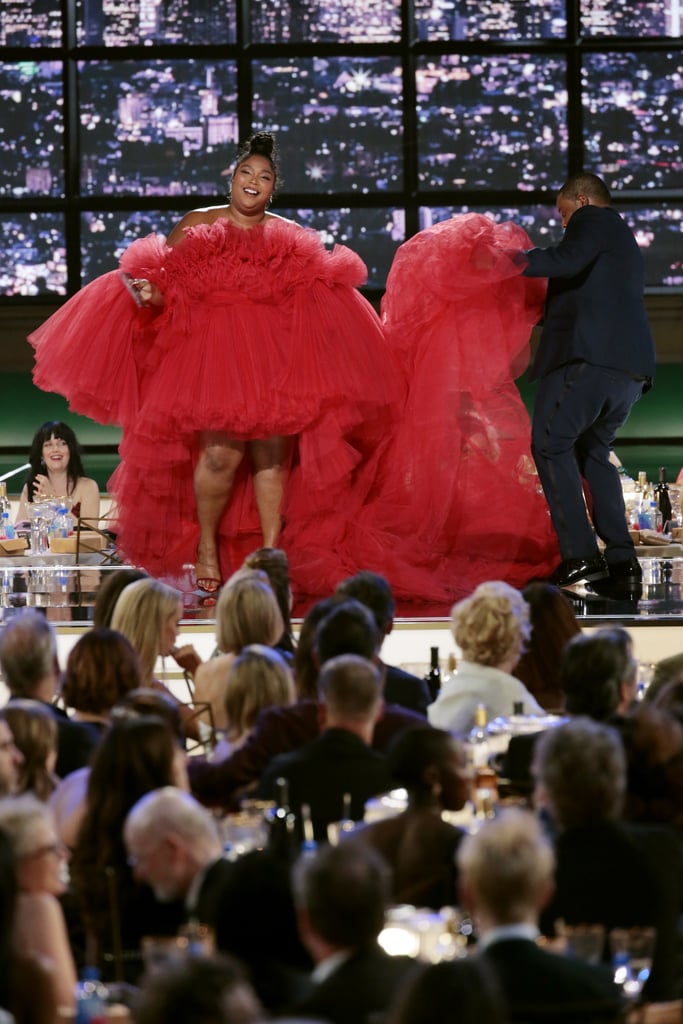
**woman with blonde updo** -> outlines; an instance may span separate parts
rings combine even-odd
[[[274,646],[282,635],[284,627],[282,616],[272,589],[265,573],[258,570],[241,570],[230,579],[221,592],[216,609],[216,640],[220,654],[199,666],[195,678],[195,701],[210,703],[216,728],[225,731],[229,725],[225,709],[225,701],[228,672],[244,647],[253,644],[260,644],[270,647]]]
[[[515,704],[522,704],[524,713],[543,715],[543,710],[525,686],[511,674],[517,663],[531,634],[529,607],[520,592],[502,581],[491,581],[479,585],[471,596],[455,604],[452,610],[452,633],[463,657],[458,660],[456,674],[446,682],[437,699],[427,710],[430,724],[458,733],[467,734],[474,724],[476,708],[480,703],[486,706],[488,719],[512,715]]]

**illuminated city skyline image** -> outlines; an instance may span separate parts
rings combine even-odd
[[[64,12],[58,0],[9,0],[0,7],[0,98],[0,192],[6,260],[0,274],[0,297],[62,296],[114,266],[128,243],[153,229],[165,233],[188,208],[224,201],[237,144],[254,130],[269,129],[277,133],[285,181],[276,211],[320,232],[326,244],[345,243],[358,251],[369,268],[368,288],[381,293],[396,246],[418,229],[470,208],[522,224],[533,239],[547,245],[562,235],[552,197],[569,172],[581,165],[604,176],[645,253],[648,288],[683,288],[681,200],[683,189],[680,125],[683,118],[682,0],[611,3],[606,0],[570,0],[571,20],[563,0],[413,0],[404,6],[397,0],[252,0],[243,19],[234,0],[81,0]]]

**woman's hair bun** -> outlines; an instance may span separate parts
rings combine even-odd
[[[274,136],[271,132],[265,131],[261,131],[254,134],[251,139],[249,145],[250,152],[262,155],[268,158],[272,158],[275,147],[275,141]]]

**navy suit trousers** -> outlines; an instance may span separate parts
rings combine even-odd
[[[628,532],[622,489],[617,469],[608,460],[617,432],[627,419],[633,405],[642,395],[644,382],[621,370],[597,366],[584,362],[574,362],[561,367],[540,378],[534,409],[532,429],[532,451],[557,535],[563,559],[586,558],[598,553],[595,532],[605,542],[607,562],[616,562],[634,557],[634,547]],[[585,505],[582,478],[587,482],[592,500],[592,527]]]

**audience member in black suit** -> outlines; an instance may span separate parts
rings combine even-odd
[[[187,793],[172,787],[166,787],[142,797],[130,811],[124,827],[124,837],[137,880],[150,884],[158,900],[184,900],[188,918],[214,928],[217,949],[239,958],[249,970],[252,982],[263,1004],[273,1010],[296,993],[310,961],[299,939],[287,868],[266,852],[254,851],[231,863],[223,857],[223,846],[216,821],[211,814]]]
[[[391,632],[394,624],[395,603],[390,585],[385,578],[373,572],[363,571],[341,582],[337,587],[336,595],[357,600],[372,612],[380,635],[380,645]],[[426,681],[399,668],[381,663],[385,670],[384,695],[387,702],[402,705],[426,716],[431,697]]]
[[[457,877],[455,855],[464,835],[463,831],[443,820],[441,812],[461,810],[471,795],[471,780],[463,747],[450,733],[438,729],[425,728],[406,731],[390,747],[387,754],[392,779],[408,791],[408,806],[402,813],[367,825],[355,831],[344,841],[368,843],[380,852],[392,869],[392,899],[394,903],[439,909],[453,903],[456,897]]]
[[[384,1015],[402,984],[416,967],[416,962],[407,957],[387,955],[376,942],[383,925],[390,892],[390,871],[381,856],[372,848],[344,843],[338,846],[323,846],[312,856],[303,856],[295,865],[292,875],[301,936],[315,963],[308,988],[287,1010],[289,1015],[328,1021],[332,1024],[368,1024]]]
[[[544,734],[537,744],[534,761],[535,799],[538,806],[548,811],[556,831],[555,844],[556,863],[554,895],[541,916],[541,928],[552,937],[559,919],[568,925],[601,924],[607,929],[652,926],[658,929],[651,975],[643,992],[648,1001],[676,998],[676,943],[680,899],[678,842],[671,829],[624,824],[620,819],[627,785],[626,760],[621,738],[613,728],[581,716]],[[609,944],[605,945],[604,956],[609,961]]]
[[[60,673],[54,629],[44,615],[34,609],[24,609],[9,621],[0,636],[0,664],[4,679],[12,698],[28,698],[40,701],[49,707],[58,724],[56,775],[62,777],[88,764],[92,752],[97,743],[97,737],[93,735],[85,724],[71,721],[63,710],[53,704],[57,692]]]
[[[622,1009],[621,991],[614,983],[609,969],[543,949],[537,943],[539,913],[552,893],[554,864],[553,848],[543,834],[539,823],[530,812],[509,808],[484,824],[476,834],[467,836],[459,848],[458,857],[462,900],[473,915],[478,938],[478,951],[493,967],[504,994],[510,1019],[528,1024],[587,1024],[620,1020]]]
[[[318,665],[335,655],[350,653],[371,659],[377,649],[377,629],[371,613],[360,602],[332,598],[316,603],[308,612],[302,625],[294,660],[296,686],[299,699],[292,706],[268,708],[261,713],[244,745],[221,763],[208,763],[197,757],[189,759],[188,772],[193,793],[202,802],[210,805],[233,806],[238,795],[256,784],[269,761],[277,755],[294,749],[314,739],[319,733],[317,694]],[[425,725],[424,718],[406,708],[385,703],[383,715],[377,723],[372,736],[372,747],[382,753],[395,736],[408,729]]]
[[[564,709],[567,715],[583,715],[600,722],[609,722],[618,725],[635,701],[637,688],[637,663],[633,656],[632,641],[628,632],[620,627],[601,628],[591,634],[577,634],[565,646],[560,665],[560,683],[564,696]],[[516,791],[530,793],[533,786],[531,771],[534,747],[542,732],[513,736],[501,763],[500,774],[511,782]]]
[[[354,655],[340,655],[324,663],[318,680],[320,735],[304,746],[274,758],[264,772],[257,793],[262,799],[272,799],[276,794],[276,780],[284,777],[288,783],[289,804],[296,817],[301,836],[301,809],[304,804],[309,806],[315,841],[327,841],[327,825],[349,816],[355,821],[363,819],[366,800],[392,788],[392,781],[386,758],[370,746],[375,724],[383,709],[381,672],[373,663]],[[346,796],[351,800],[345,814]]]

